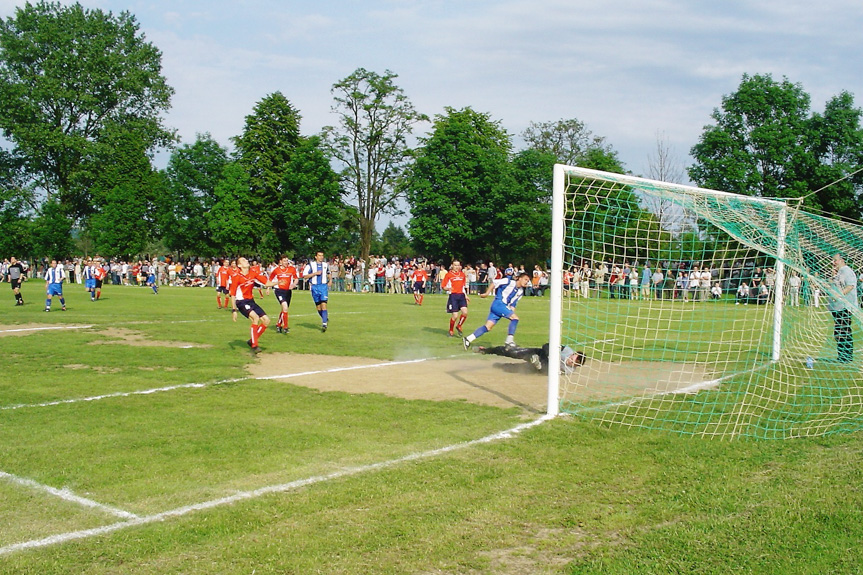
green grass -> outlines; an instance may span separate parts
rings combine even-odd
[[[859,433],[792,441],[706,441],[664,432],[605,428],[560,417],[507,439],[461,449],[73,541],[0,555],[0,573],[181,573],[188,574],[237,573],[853,573],[863,571],[863,479],[859,464],[863,443]],[[94,329],[33,332],[25,336],[0,336],[0,470],[143,516],[438,449],[495,433],[525,422],[524,412],[455,402],[433,402],[348,393],[323,393],[282,382],[242,379],[251,357],[245,345],[248,321],[232,323],[228,313],[216,310],[212,290],[164,288],[157,297],[145,289],[107,287],[104,301],[91,305],[80,287],[66,287],[69,312],[42,313],[38,281],[25,284],[26,307],[15,308],[10,294],[1,324],[94,325]],[[330,331],[322,335],[308,293],[297,292],[293,301],[290,337],[264,334],[264,353],[287,352],[402,359],[462,354],[460,342],[445,338],[444,297],[429,295],[421,308],[408,296],[332,294]],[[113,524],[123,520],[0,478],[0,546]],[[519,304],[519,342],[544,343],[548,298],[526,298]],[[108,327],[123,327],[162,342],[178,341],[210,347],[140,347],[104,343]],[[191,383],[211,383],[204,387],[39,407],[34,404]],[[471,330],[484,320],[488,301],[472,301]],[[489,343],[501,343],[506,331],[500,328],[487,336]],[[266,298],[263,307],[273,314],[273,300]]]

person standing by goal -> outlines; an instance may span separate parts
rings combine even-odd
[[[450,271],[446,275],[442,288],[448,293],[447,312],[451,315],[448,334],[450,338],[454,336],[453,330],[456,329],[460,337],[464,337],[462,327],[468,315],[468,307],[469,299],[465,292],[466,278],[459,260],[453,260]]]
[[[832,294],[828,306],[834,320],[834,337],[837,348],[837,360],[842,363],[852,362],[854,350],[852,318],[852,313],[858,309],[857,296],[857,277],[851,268],[846,264],[842,255],[837,253],[833,258],[833,268],[834,274],[832,282],[837,294]]]

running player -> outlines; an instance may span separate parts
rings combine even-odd
[[[45,311],[50,312],[53,297],[57,296],[61,302],[62,310],[66,311],[65,301],[62,290],[62,283],[66,280],[66,275],[62,265],[58,265],[57,260],[52,260],[50,268],[46,272],[44,278],[46,282],[46,306]]]
[[[86,291],[90,294],[91,301],[95,301],[95,288],[96,284],[95,279],[93,262],[89,259],[85,261],[85,265],[82,271]]]
[[[232,300],[232,319],[236,322],[238,311],[252,322],[250,330],[251,336],[247,343],[254,353],[258,353],[260,349],[258,345],[259,339],[270,323],[270,319],[259,305],[254,301],[253,292],[256,284],[268,287],[276,284],[270,281],[258,271],[252,270],[247,259],[242,257],[237,260],[238,269],[231,277],[229,283],[229,290]]]
[[[324,261],[324,256],[323,252],[319,251],[315,254],[315,259],[307,264],[304,269],[302,277],[309,282],[311,294],[317,310],[322,320],[322,332],[326,332],[328,327],[328,313],[327,309],[328,295],[328,285],[330,277],[328,263]]]
[[[424,297],[426,283],[428,279],[428,273],[426,270],[425,262],[419,262],[413,273],[413,293],[416,305],[422,305]]]
[[[108,273],[104,266],[103,262],[96,260],[94,263],[94,273],[93,273],[95,280],[95,300],[100,300],[103,283]]]
[[[515,279],[505,277],[490,282],[487,291],[479,296],[484,298],[494,293],[495,298],[491,305],[489,314],[486,322],[472,333],[463,339],[464,350],[468,350],[472,342],[493,329],[496,324],[503,317],[510,321],[508,333],[504,344],[508,346],[515,346],[514,336],[519,319],[515,312],[515,308],[524,291],[525,287],[530,284],[531,278],[527,272],[520,272]]]
[[[10,258],[10,263],[6,271],[6,277],[10,283],[14,295],[16,300],[16,306],[23,306],[24,304],[23,297],[20,292],[20,286],[22,281],[26,281],[26,274],[23,266],[14,256]]]
[[[286,334],[290,332],[289,327],[289,308],[291,301],[292,291],[296,286],[298,282],[298,274],[296,269],[287,256],[283,255],[280,259],[279,265],[273,269],[269,275],[269,280],[276,282],[275,295],[281,306],[281,310],[277,324],[277,332]]]
[[[449,294],[447,304],[447,312],[451,314],[448,336],[453,337],[453,330],[456,329],[460,337],[464,337],[462,327],[468,315],[468,308],[469,298],[465,292],[466,277],[459,260],[453,260],[450,271],[446,275],[442,287]]]

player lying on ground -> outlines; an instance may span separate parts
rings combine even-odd
[[[526,361],[532,365],[536,370],[547,373],[549,358],[549,344],[547,343],[540,348],[524,348],[513,346],[500,346],[488,348],[479,346],[476,350],[480,353],[503,356]],[[583,364],[586,358],[582,351],[576,352],[567,346],[561,346],[560,359],[560,373],[566,375],[572,373],[575,369]]]

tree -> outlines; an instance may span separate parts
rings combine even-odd
[[[169,143],[174,136],[162,126],[160,114],[167,109],[173,92],[161,73],[161,53],[141,35],[135,18],[126,11],[117,16],[97,10],[86,10],[78,3],[68,7],[43,1],[16,9],[15,15],[0,23],[0,128],[26,163],[27,168],[50,199],[56,199],[68,214],[79,218],[92,212],[89,177],[99,168],[87,165],[101,156],[92,149],[103,136],[107,125],[126,126],[145,137],[147,150]]]
[[[706,126],[698,144],[691,149],[696,162],[689,170],[691,178],[702,186],[747,195],[784,198],[807,197],[804,206],[858,219],[863,215],[860,197],[863,192],[863,179],[860,175],[849,177],[863,159],[863,131],[860,127],[861,111],[855,107],[851,95],[844,92],[828,101],[824,114],[810,115],[810,97],[799,84],[793,84],[787,79],[777,83],[770,75],[743,76],[738,91],[722,99],[722,108],[713,110],[712,117],[717,124]]]
[[[334,85],[332,91],[336,103],[332,110],[339,115],[339,128],[328,126],[323,129],[323,139],[328,150],[344,167],[340,174],[343,186],[355,204],[361,239],[361,257],[365,260],[369,254],[375,221],[381,213],[394,213],[400,193],[396,182],[410,156],[407,139],[416,123],[429,120],[427,116],[417,112],[402,90],[393,83],[397,75],[388,70],[382,75],[360,68]]]
[[[171,154],[166,171],[168,186],[166,192],[160,199],[160,223],[166,245],[170,250],[187,250],[199,255],[213,255],[220,252],[210,233],[210,227],[207,222],[212,217],[211,212],[217,200],[215,191],[228,161],[227,150],[221,146],[207,133],[198,135],[194,144],[186,144],[179,147]]]
[[[238,162],[228,162],[223,169],[222,177],[216,184],[214,190],[214,204],[207,217],[207,224],[210,230],[210,235],[219,254],[232,255],[250,254],[254,252],[256,241],[266,230],[266,224],[261,224],[255,217],[251,199],[250,177],[245,167]]]
[[[516,199],[517,185],[509,159],[512,145],[509,136],[503,128],[487,114],[479,113],[469,108],[458,110],[447,108],[446,114],[436,116],[430,137],[421,140],[421,145],[415,152],[415,160],[408,170],[401,184],[410,206],[409,229],[416,251],[437,258],[450,256],[469,261],[499,257],[502,237],[509,233],[509,228],[521,224],[504,219],[508,202]]]
[[[616,153],[606,142],[604,137],[596,136],[578,119],[562,119],[555,122],[531,123],[527,129],[522,133],[522,137],[532,149],[552,154],[556,158],[558,163],[620,173],[625,173]]]
[[[410,256],[414,255],[413,250],[411,246],[410,239],[403,229],[390,222],[381,234],[380,239],[380,245],[376,247],[376,251],[380,253],[392,255]]]
[[[690,176],[701,186],[735,193],[768,197],[786,197],[794,191],[802,191],[794,168],[803,162],[806,146],[805,129],[810,107],[810,98],[799,84],[793,84],[785,78],[782,82],[775,82],[770,75],[744,76],[736,93],[722,98],[722,109],[714,109],[711,116],[717,124],[706,127],[698,143],[691,150],[696,162],[690,169]]]
[[[43,203],[37,216],[30,225],[32,250],[35,255],[52,259],[60,259],[70,257],[74,250],[74,243],[72,237],[72,224],[63,208],[55,198]]]
[[[158,176],[151,164],[146,152],[147,141],[137,133],[121,129],[103,137],[98,164],[103,167],[92,179],[91,193],[96,211],[88,218],[85,230],[92,239],[94,251],[103,255],[130,257],[144,252],[147,245],[158,236],[155,215],[155,203]]]
[[[296,254],[313,254],[329,244],[346,215],[346,207],[343,203],[339,178],[332,168],[321,146],[320,137],[301,137],[287,166],[282,185],[283,194],[274,213],[276,225],[272,227],[278,231],[278,242],[282,251],[289,250]]]
[[[654,180],[672,183],[684,183],[685,172],[668,141],[666,134],[657,131],[655,153],[648,155],[648,177]],[[661,227],[671,230],[676,222],[683,215],[681,211],[675,207],[673,202],[669,199],[656,198],[647,201],[646,207],[655,215]]]
[[[268,253],[276,254],[281,250],[277,240],[286,233],[280,220],[273,218],[273,212],[285,199],[283,181],[288,172],[291,159],[300,141],[300,114],[280,91],[267,96],[255,105],[253,113],[246,117],[243,133],[233,139],[238,160],[248,173],[248,182],[252,193],[248,197],[259,218],[266,220],[263,224],[272,228],[257,234],[258,242]]]

